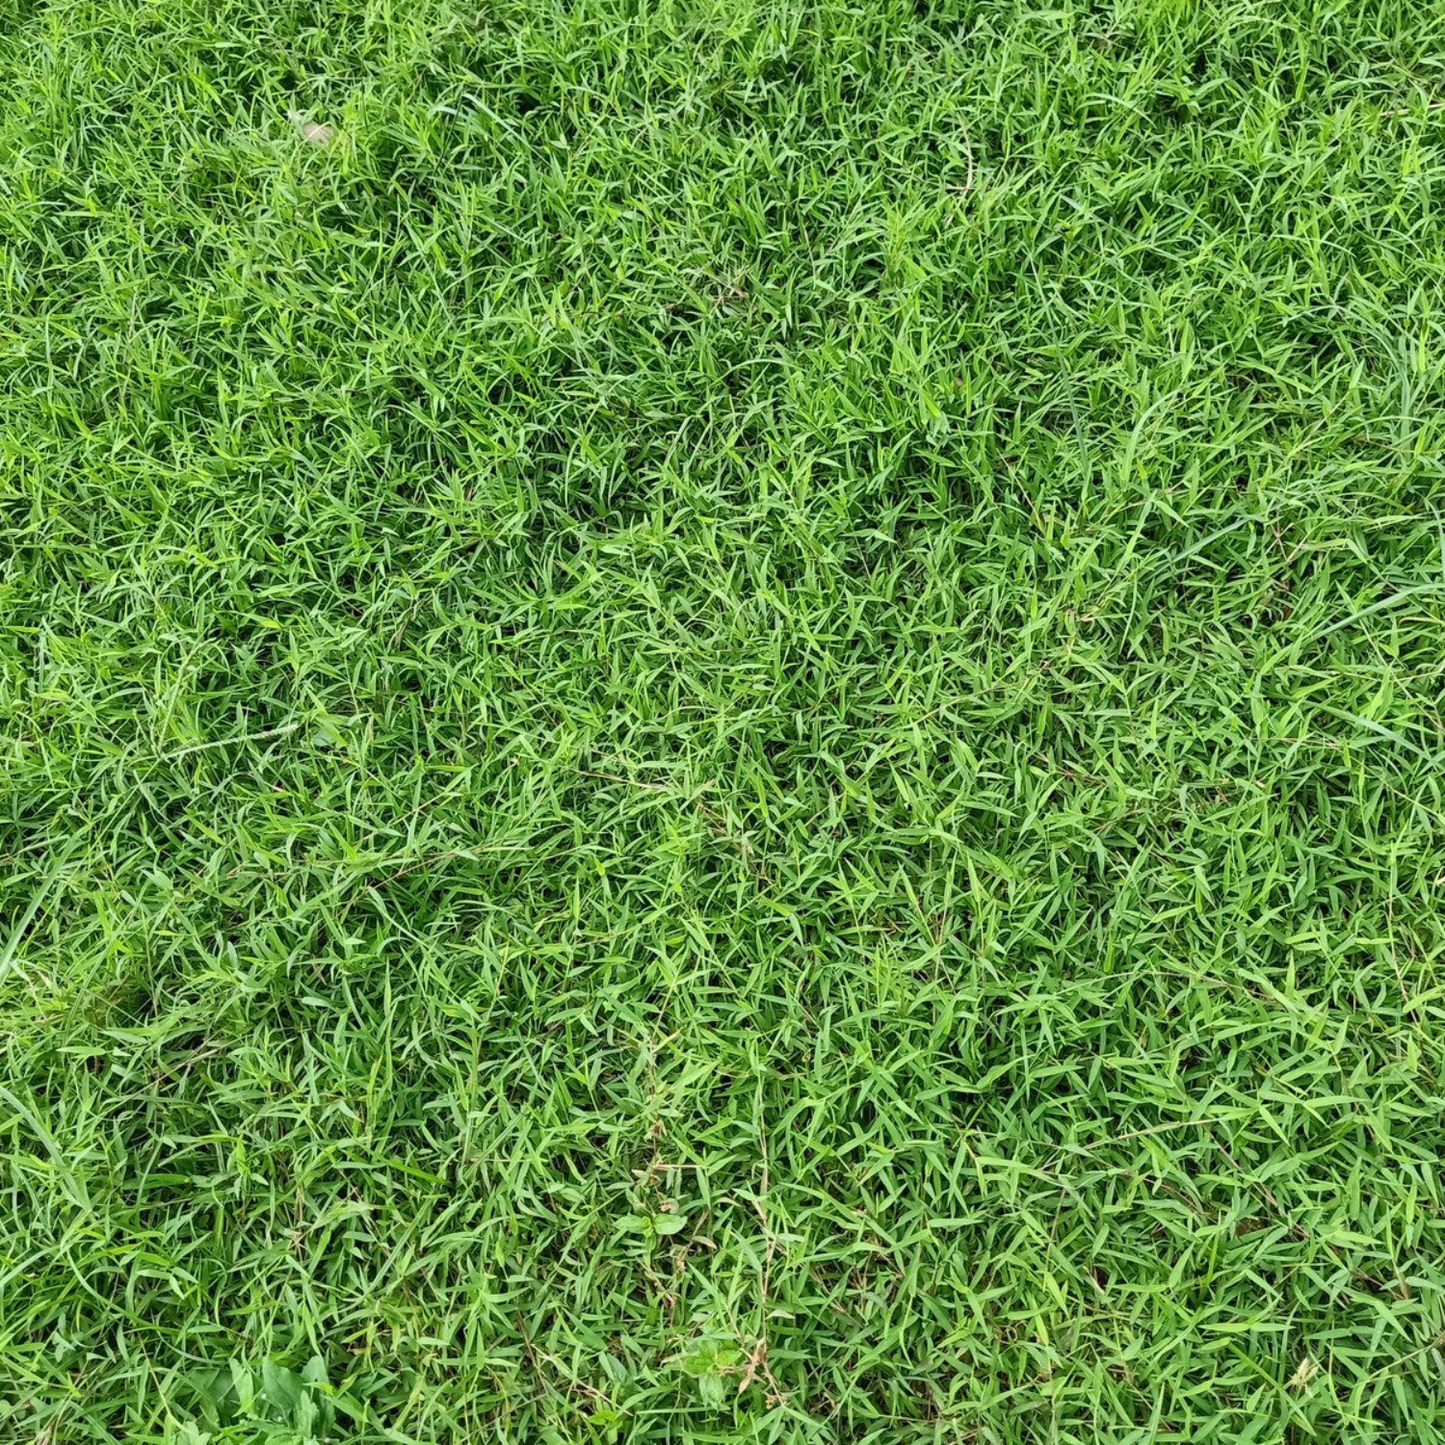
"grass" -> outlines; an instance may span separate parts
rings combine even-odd
[[[1445,1441],[1445,722],[1445,48],[1436,7],[1416,0],[1067,0],[1051,7],[951,0],[478,0],[0,0],[0,1440],[19,1442],[1065,1442]]]

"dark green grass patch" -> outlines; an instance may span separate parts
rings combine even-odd
[[[1445,909],[1445,29],[1418,3],[715,3],[0,0],[0,1439],[19,1442],[168,1441],[1260,1442],[1445,1440]]]

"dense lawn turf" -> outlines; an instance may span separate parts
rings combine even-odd
[[[1064,0],[1064,4],[765,0],[0,0],[0,1438],[7,1442],[1007,1442],[1441,1442],[1445,1382],[1445,21],[1414,0]]]

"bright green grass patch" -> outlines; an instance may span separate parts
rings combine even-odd
[[[0,1437],[7,1441],[1035,1442],[1444,1441],[1445,879],[1445,29],[1428,3],[842,3],[357,0],[0,0]],[[336,130],[316,145],[287,113]]]

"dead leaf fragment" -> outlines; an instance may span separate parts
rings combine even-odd
[[[320,146],[330,146],[336,138],[336,131],[332,126],[310,120],[297,110],[293,109],[288,111],[288,117],[304,139],[312,144]]]

